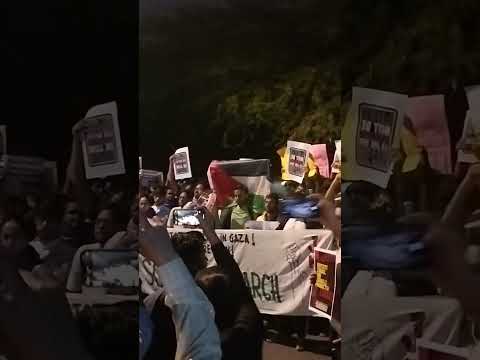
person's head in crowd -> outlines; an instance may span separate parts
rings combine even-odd
[[[196,281],[198,285],[203,291],[211,303],[215,311],[215,321],[219,330],[221,331],[230,327],[233,323],[237,314],[239,306],[239,299],[232,284],[231,278],[219,268],[215,266],[201,270],[196,277]]]
[[[97,196],[102,196],[105,190],[105,185],[104,181],[100,180],[97,180],[92,183],[91,188],[92,192]]]
[[[103,244],[105,243],[119,231],[122,229],[122,216],[119,210],[113,206],[105,207],[101,209],[97,216],[95,223],[94,230],[94,238],[96,242]]]
[[[296,183],[293,181],[286,181],[284,184],[286,191],[286,195],[289,197],[293,196],[295,194],[297,187],[297,183]]]
[[[192,200],[192,198],[187,191],[184,191],[180,193],[178,199],[178,206],[182,207],[183,208],[186,204]]]
[[[342,223],[349,225],[352,224],[379,224],[388,225],[394,218],[393,210],[389,193],[385,190],[373,184],[367,182],[360,181],[350,183],[344,192],[346,196],[342,196],[342,205],[343,210],[342,215]]]
[[[202,269],[206,268],[207,264],[206,252],[204,245],[205,239],[201,233],[196,231],[192,231],[188,232],[179,232],[172,235],[172,243],[175,250],[187,267],[192,275],[194,276]]]
[[[141,194],[139,197],[138,204],[138,208],[141,213],[144,214],[148,211],[152,204],[149,197],[147,195]]]
[[[60,197],[54,197],[43,202],[36,208],[34,215],[34,221],[37,238],[42,242],[46,243],[57,240],[60,236],[62,223],[62,215],[64,220],[72,221],[66,216],[62,212],[64,208],[63,201]]]
[[[0,233],[0,244],[2,248],[4,253],[8,256],[15,257],[19,255],[26,248],[28,244],[28,240],[24,230],[22,222],[17,218],[11,217],[6,220],[1,228]]]
[[[169,187],[166,191],[165,196],[165,202],[168,204],[173,204],[175,201],[176,195],[174,190],[170,188]]]
[[[297,195],[304,196],[307,194],[307,190],[305,185],[303,184],[299,184],[295,190],[295,192]]]
[[[243,207],[248,205],[249,196],[248,189],[243,185],[239,185],[235,188],[234,193],[234,201],[238,206]]]
[[[66,231],[74,231],[81,226],[84,219],[81,211],[78,202],[72,199],[66,200],[63,216],[63,223]]]
[[[156,206],[160,206],[163,202],[165,199],[165,192],[163,188],[159,187],[152,193],[154,204]]]
[[[31,192],[27,194],[25,198],[26,199],[26,203],[29,209],[33,210],[34,209],[38,206],[39,202],[39,196],[36,194]]]
[[[276,215],[278,215],[279,211],[279,197],[276,193],[271,193],[265,196],[265,209],[267,214]]]
[[[194,193],[194,199],[197,199],[197,201],[204,192],[205,192],[206,188],[206,186],[201,182],[200,182],[195,186]]]
[[[185,185],[183,189],[183,191],[185,191],[190,194],[192,194],[194,191],[194,185],[190,183],[189,183],[185,184]]]

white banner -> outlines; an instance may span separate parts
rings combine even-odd
[[[309,277],[313,270],[309,264],[310,246],[317,240],[317,247],[328,249],[333,245],[333,234],[326,230],[285,231],[265,230],[216,230],[218,235],[234,257],[243,273],[245,280],[260,311],[265,314],[278,315],[311,316],[315,315],[309,309],[310,286]],[[143,292],[151,294],[161,286],[155,267],[152,262],[145,260],[140,254],[139,269]],[[215,264],[209,243],[206,243],[206,251],[210,267]],[[169,229],[170,233],[189,231],[185,229]]]
[[[403,122],[408,99],[407,95],[393,93],[370,89],[354,87],[351,110],[345,126],[346,131],[343,135],[343,141],[351,142],[348,147],[344,147],[346,158],[342,172],[343,179],[351,181],[362,180],[375,184],[383,188],[387,187],[393,168],[393,155],[400,147],[400,130]]]
[[[125,174],[125,169],[122,146],[118,121],[117,106],[115,102],[94,106],[86,114],[84,121],[87,127],[83,134],[82,146],[86,176],[87,179],[98,178],[104,178],[110,176]]]
[[[180,180],[190,178],[192,177],[189,154],[189,147],[184,147],[179,149],[175,153],[173,163],[175,180]]]
[[[302,183],[304,177],[311,146],[310,144],[293,141],[288,141],[287,144],[286,157],[287,155],[286,174],[288,179],[296,182],[300,184]]]

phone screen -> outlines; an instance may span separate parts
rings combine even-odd
[[[197,218],[198,212],[199,214],[198,210],[184,209],[179,209],[174,211],[174,224],[180,226],[184,225],[189,226],[199,226],[199,222]]]

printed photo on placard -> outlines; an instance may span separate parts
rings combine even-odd
[[[175,152],[173,161],[174,173],[176,180],[181,180],[193,177],[192,176],[190,164],[189,153],[188,146],[183,148],[179,149]]]
[[[113,120],[111,114],[103,114],[86,120],[88,124],[88,128],[85,133],[85,137],[87,153],[88,165],[91,167],[95,167],[103,165],[114,164],[117,160],[117,145],[115,139]]]
[[[289,162],[288,166],[289,172],[292,175],[299,176],[299,177],[303,176],[303,175],[305,171],[305,165],[306,161],[307,153],[305,150],[301,149],[293,148],[294,147],[290,148],[289,157]]]
[[[83,131],[82,146],[86,179],[103,178],[110,176],[120,175],[125,173],[125,169],[122,146],[117,114],[117,106],[115,102],[99,105],[90,109],[82,121],[85,127]]]
[[[398,119],[398,112],[392,108],[383,107],[371,104],[363,103],[359,105],[358,112],[359,117],[358,121],[356,147],[356,160],[358,165],[374,169],[385,173],[389,172],[391,168],[392,148],[395,130]]]
[[[304,178],[307,165],[308,158],[310,154],[311,145],[309,144],[295,141],[288,141],[286,153],[287,157],[286,162],[286,175],[287,179],[294,181],[298,183],[302,183]]]
[[[330,318],[332,317],[335,294],[336,278],[336,253],[331,251],[316,248],[314,251],[314,267],[316,275],[316,281],[311,290],[309,306],[310,310],[318,313],[322,313],[326,315]]]

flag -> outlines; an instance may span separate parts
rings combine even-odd
[[[251,202],[254,214],[261,214],[264,209],[264,197],[270,193],[271,186],[270,173],[270,161],[266,159],[258,160],[244,160],[222,161],[213,161],[208,168],[208,177],[211,189],[215,191],[218,205],[222,206],[226,205],[233,196],[234,188],[240,185],[244,185],[248,190],[252,197]]]

